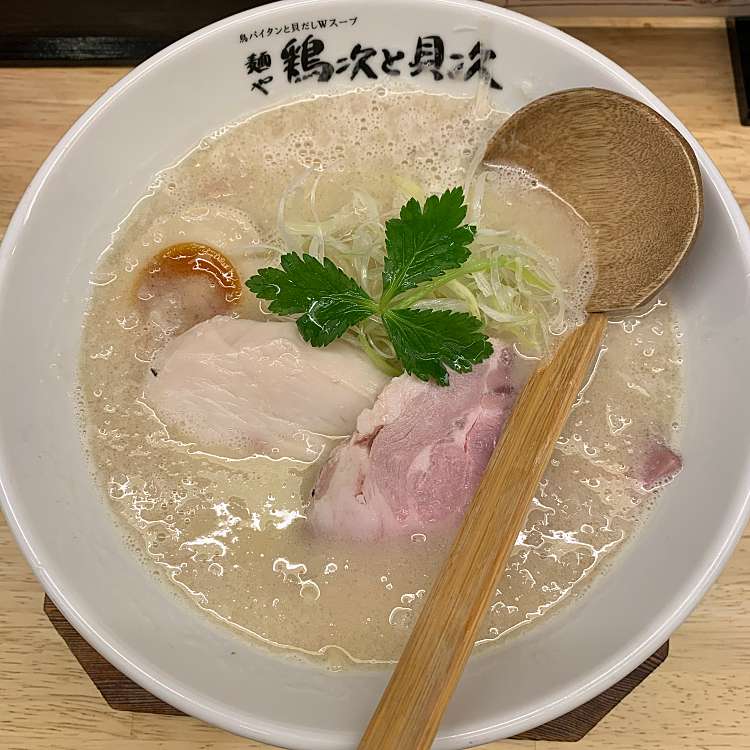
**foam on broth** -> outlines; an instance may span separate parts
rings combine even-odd
[[[152,256],[169,245],[188,241],[208,243],[227,255],[244,279],[271,260],[281,241],[277,228],[278,201],[313,170],[321,170],[320,211],[333,210],[353,188],[364,186],[384,210],[404,202],[397,177],[417,181],[429,195],[463,183],[474,155],[505,116],[489,110],[477,115],[474,100],[377,89],[290,103],[209,136],[180,164],[163,172],[119,229],[92,278],[92,300],[84,322],[80,386],[85,431],[94,471],[135,552],[205,611],[261,642],[327,659],[327,664],[391,662],[397,658],[451,540],[436,533],[369,545],[314,539],[305,522],[307,487],[318,468],[291,461],[205,452],[174,439],[143,400],[143,385],[150,362],[167,340],[168,332],[143,321],[132,294],[135,277]],[[644,445],[656,439],[674,444],[679,425],[681,335],[667,303],[661,299],[638,313],[610,323],[594,376],[573,411],[481,630],[480,642],[491,642],[530,622],[583,588],[637,527],[658,495],[645,491],[635,475]],[[481,225],[515,230],[549,254],[559,256],[560,270],[572,292],[587,280],[578,273],[586,230],[573,210],[523,173],[501,172],[487,175]],[[246,292],[233,313],[242,317],[263,317],[256,301]]]

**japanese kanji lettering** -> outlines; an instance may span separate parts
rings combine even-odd
[[[248,75],[254,73],[261,73],[267,70],[271,67],[272,63],[270,54],[266,51],[258,53],[252,53],[247,56],[245,66],[246,66]]]
[[[330,81],[335,69],[332,64],[319,58],[324,49],[323,41],[308,34],[301,44],[297,45],[297,38],[292,38],[287,42],[281,52],[281,58],[283,62],[284,71],[289,82],[297,82],[315,76],[322,82]]]
[[[295,36],[288,38],[280,52],[280,59],[286,79],[290,83],[297,83],[312,78],[324,83],[330,81],[334,75],[347,75],[350,80],[361,78],[375,80],[381,74],[396,77],[406,70],[414,77],[424,74],[431,75],[435,81],[448,79],[468,81],[477,76],[488,83],[496,91],[503,88],[492,75],[491,63],[498,58],[496,52],[476,41],[467,53],[453,51],[447,52],[442,37],[434,34],[418,36],[410,61],[404,50],[382,47],[378,50],[359,41],[353,45],[349,54],[336,58],[334,62],[325,59],[325,41],[309,32],[301,41]],[[345,19],[320,19],[255,30],[249,35],[240,34],[242,44],[252,39],[268,37],[283,32],[324,28],[330,29],[345,24],[354,24],[357,18]],[[262,74],[273,67],[273,54],[267,50],[250,52],[245,58],[247,75]],[[273,76],[258,77],[252,84],[252,89],[267,95]]]
[[[435,80],[441,80],[443,77],[441,70],[445,56],[443,39],[439,36],[433,35],[422,37],[421,35],[417,41],[414,58],[409,64],[412,76],[418,75],[424,71],[428,71],[432,73]]]
[[[255,39],[312,30],[336,28],[343,26],[353,26],[357,24],[358,17],[350,17],[348,18],[320,18],[294,22],[278,26],[270,26],[265,28],[255,29],[249,32],[244,32],[239,35],[239,39],[240,43],[247,43],[250,39]]]
[[[487,62],[496,59],[497,55],[494,50],[482,47],[481,43],[477,42],[472,48],[469,54],[469,58],[473,61],[471,65],[466,72],[464,79],[466,82],[478,74],[484,80],[488,80],[492,89],[500,90],[502,87],[492,76],[486,66]]]
[[[377,75],[368,63],[368,61],[377,54],[375,48],[363,47],[358,42],[352,49],[349,58],[338,58],[337,63],[336,73],[340,74],[348,70],[351,64],[351,71],[350,80],[354,80],[359,73],[363,73],[367,78],[376,79]]]

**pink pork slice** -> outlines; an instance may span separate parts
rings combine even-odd
[[[336,448],[323,468],[313,491],[313,505],[308,515],[314,531],[321,536],[366,541],[423,532],[457,523],[472,497],[513,406],[517,394],[511,378],[512,353],[499,342],[494,342],[494,354],[467,374],[450,373],[450,386],[442,387],[405,375],[393,379],[383,390],[372,408],[364,410],[358,417],[356,430],[350,439]]]
[[[662,486],[673,479],[681,470],[683,465],[682,458],[674,451],[664,443],[655,441],[646,449],[641,475],[644,489],[649,491]]]

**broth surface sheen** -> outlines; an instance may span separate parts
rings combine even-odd
[[[136,554],[176,592],[181,592],[208,614],[263,644],[316,658],[328,666],[395,662],[450,543],[449,534],[432,533],[368,544],[316,539],[305,524],[309,487],[321,466],[274,456],[244,455],[238,451],[181,442],[144,401],[144,383],[155,357],[172,335],[169,329],[146,319],[133,292],[138,276],[156,254],[177,243],[205,243],[229,258],[243,281],[287,247],[277,225],[280,201],[289,212],[305,213],[298,195],[314,179],[318,213],[327,215],[339,208],[354,190],[366,190],[383,211],[396,209],[407,200],[404,184],[418,184],[428,196],[473,179],[477,153],[506,116],[465,99],[380,88],[293,102],[261,113],[207,137],[177,165],[162,172],[117,231],[91,278],[91,299],[83,327],[79,394],[85,438],[96,478]],[[665,298],[631,315],[611,321],[594,373],[572,412],[482,627],[478,643],[493,643],[583,592],[645,519],[660,490],[646,490],[640,477],[646,447],[658,443],[676,446],[680,428],[682,333]],[[526,174],[508,172],[487,173],[480,213],[468,218],[481,226],[514,230],[557,261],[560,274],[575,297],[575,274],[585,242],[585,227],[574,211]],[[245,289],[229,312],[237,317],[265,318],[257,300]]]

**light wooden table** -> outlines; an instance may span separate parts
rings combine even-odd
[[[109,709],[42,613],[42,590],[24,562],[4,522],[0,519],[0,749],[5,750],[198,750],[270,749],[253,742],[242,740],[193,719],[122,713]],[[646,750],[750,750],[750,537],[747,533],[723,575],[696,611],[671,639],[671,654],[664,665],[610,714],[588,737],[576,746],[576,750]],[[682,28],[640,28],[631,20],[628,28],[579,28],[572,33],[620,63],[663,98],[699,139],[727,179],[746,213],[750,217],[750,128],[741,128],[738,122],[725,33],[714,23],[691,24]],[[4,230],[19,197],[50,148],[81,112],[98,96],[124,74],[124,69],[0,69],[0,231]],[[540,750],[566,750],[564,744],[510,741],[488,745],[484,750],[538,746]]]

